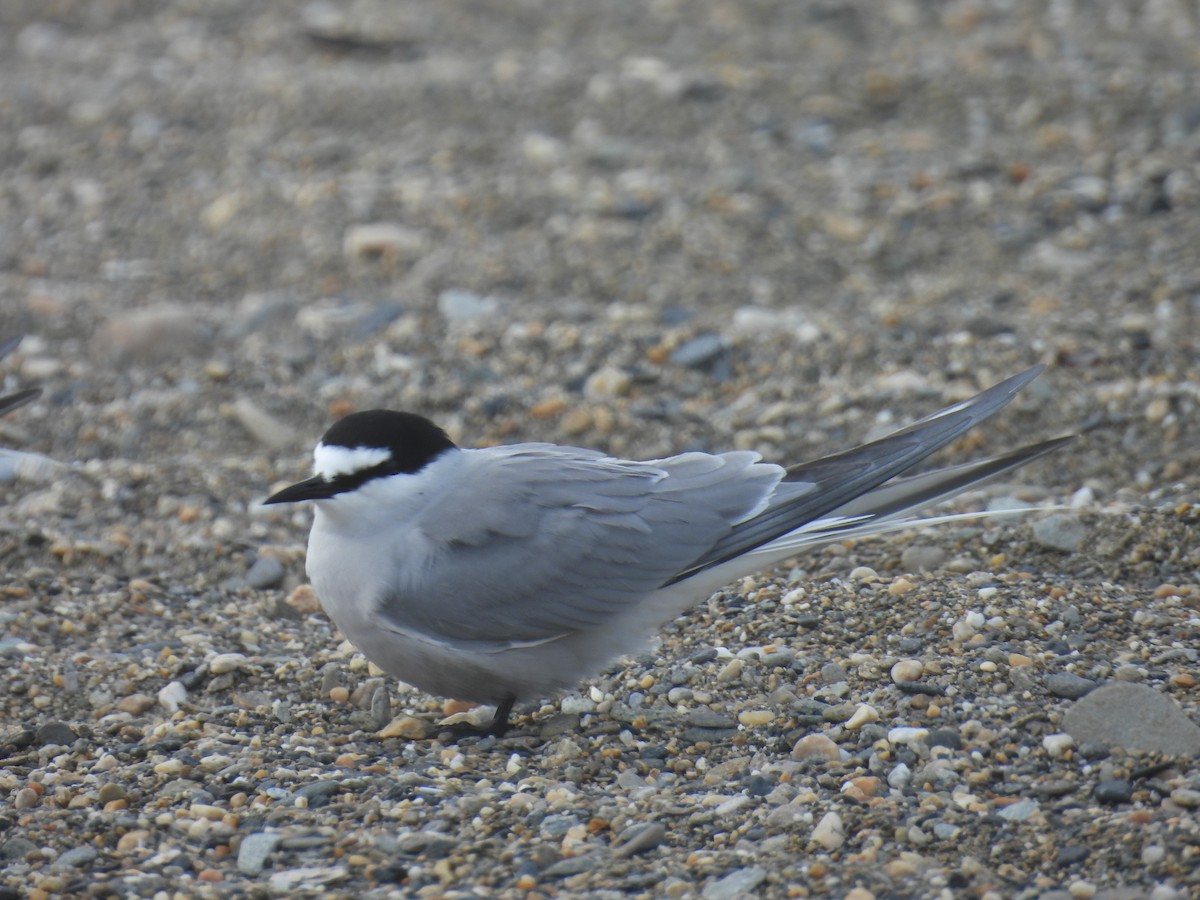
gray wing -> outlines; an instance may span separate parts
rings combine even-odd
[[[967,400],[945,408],[879,440],[843,452],[788,468],[787,476],[764,511],[721,538],[708,552],[672,577],[669,583],[678,582],[753,550],[838,509],[909,469],[1009,403],[1017,392],[1045,369],[1041,364],[1004,381]]]
[[[657,589],[742,522],[762,511],[785,471],[746,451],[717,455],[693,453],[647,462],[618,460],[588,451],[542,444],[469,451],[462,477],[420,523],[426,539],[441,550],[430,564],[438,570],[420,595],[405,593],[387,597],[376,611],[382,626],[423,634],[443,642],[479,642],[497,649],[517,643],[542,641],[600,624]]]

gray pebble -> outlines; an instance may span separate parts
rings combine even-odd
[[[1172,698],[1146,685],[1117,682],[1096,689],[1072,705],[1063,718],[1063,730],[1074,738],[1077,743],[1096,742],[1131,750],[1140,750],[1175,755],[1192,755],[1200,745],[1200,726],[1195,724]]]
[[[46,723],[39,727],[36,736],[38,743],[43,746],[52,745],[70,746],[77,740],[78,734],[63,722],[53,721]]]
[[[1001,818],[1007,821],[1014,822],[1026,821],[1038,811],[1040,805],[1033,799],[1022,799],[1015,803],[1001,808],[997,814]]]
[[[701,895],[704,900],[733,900],[747,895],[766,879],[768,873],[765,868],[758,866],[752,866],[731,872],[720,879],[705,886]]]
[[[237,869],[245,875],[256,876],[262,872],[268,858],[276,849],[280,842],[280,835],[268,832],[256,832],[246,836],[241,842],[237,859]]]
[[[339,782],[331,780],[322,780],[298,787],[295,792],[296,797],[302,797],[307,800],[309,807],[318,807],[328,802],[329,797],[338,792],[341,786]]]
[[[1120,779],[1099,781],[1094,790],[1094,796],[1098,801],[1108,803],[1123,803],[1128,802],[1132,799],[1133,785],[1128,781]]]
[[[65,851],[55,860],[54,867],[59,869],[74,868],[80,868],[97,859],[99,855],[97,850],[88,846],[82,846]]]
[[[438,312],[449,322],[467,322],[487,317],[495,313],[500,305],[495,298],[460,289],[447,289],[440,294],[437,301]]]
[[[901,553],[901,566],[905,571],[914,572],[925,572],[932,571],[940,567],[945,561],[948,554],[942,548],[931,545],[911,545]]]
[[[1087,529],[1076,515],[1061,513],[1048,516],[1035,522],[1032,529],[1034,537],[1042,546],[1065,552],[1073,552],[1078,549],[1086,537]]]
[[[660,822],[652,821],[637,824],[626,828],[618,838],[618,845],[614,848],[613,853],[617,858],[626,858],[651,849],[660,845],[666,838],[667,833],[666,829]]]
[[[719,335],[709,333],[700,335],[676,347],[670,355],[670,362],[675,365],[687,368],[701,368],[715,361],[726,349],[725,343]]]
[[[285,574],[285,569],[280,560],[273,556],[259,556],[246,574],[245,581],[249,587],[260,590],[275,587],[281,583]]]
[[[548,878],[562,878],[591,871],[598,867],[601,861],[597,854],[589,854],[563,859],[546,868],[543,875]]]
[[[1052,694],[1058,697],[1075,700],[1085,695],[1097,686],[1096,682],[1070,672],[1058,672],[1045,676],[1044,683],[1046,689]]]

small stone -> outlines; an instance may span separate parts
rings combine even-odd
[[[1200,745],[1200,729],[1172,698],[1144,684],[1114,682],[1092,691],[1072,705],[1063,718],[1063,729],[1079,743],[1093,743],[1178,756],[1192,755]]]
[[[281,419],[268,413],[247,397],[240,397],[234,401],[231,408],[233,416],[246,431],[256,440],[269,449],[282,449],[294,446],[298,441],[298,435],[292,427]]]
[[[890,671],[891,680],[895,683],[907,683],[917,681],[923,673],[924,669],[923,663],[916,659],[903,659],[896,662],[892,667]]]
[[[1178,806],[1188,809],[1193,809],[1200,808],[1200,790],[1184,787],[1180,787],[1171,791],[1170,796],[1171,801]]]
[[[872,776],[859,776],[844,783],[842,787],[842,793],[853,799],[864,802],[876,795],[882,783],[879,778]]]
[[[1075,742],[1071,735],[1063,733],[1058,733],[1044,736],[1042,740],[1042,745],[1050,757],[1058,759],[1064,758],[1067,754],[1074,746]]]
[[[706,885],[701,894],[702,900],[735,900],[749,895],[767,878],[768,870],[759,866],[752,866],[731,872],[720,879]]]
[[[65,723],[57,721],[53,721],[42,724],[38,729],[36,735],[36,742],[42,746],[52,745],[67,746],[74,744],[78,737],[75,731]]]
[[[140,692],[123,697],[115,703],[116,707],[120,711],[129,713],[132,715],[140,715],[144,713],[154,706],[156,702],[156,698]]]
[[[1059,697],[1075,700],[1085,695],[1097,686],[1096,682],[1071,672],[1056,672],[1046,676],[1043,682],[1047,690],[1052,694]]]
[[[1032,529],[1034,538],[1043,546],[1064,552],[1073,552],[1078,549],[1086,537],[1087,529],[1077,515],[1061,513],[1048,516],[1035,522]]]
[[[275,587],[283,581],[285,570],[281,561],[273,555],[259,555],[245,576],[245,581],[250,588],[260,590]]]
[[[1110,779],[1097,782],[1093,793],[1096,799],[1101,802],[1117,804],[1129,802],[1132,798],[1133,792],[1133,786],[1129,781],[1121,779]]]
[[[499,311],[501,303],[495,298],[460,289],[447,289],[440,294],[437,301],[438,312],[446,321],[454,323],[465,323],[490,317]]]
[[[284,601],[287,605],[302,615],[310,615],[319,612],[321,608],[315,590],[308,584],[297,586]]]
[[[371,258],[386,257],[408,261],[419,257],[425,248],[424,237],[418,232],[397,223],[380,222],[357,225],[347,229],[343,239],[343,253],[350,258]]]
[[[185,686],[178,680],[173,680],[158,691],[156,697],[158,703],[171,715],[178,711],[181,705],[187,701],[188,692]]]
[[[676,347],[671,353],[669,359],[671,363],[680,367],[697,369],[706,367],[712,363],[726,351],[725,341],[717,334],[702,334]]]
[[[199,350],[207,339],[210,329],[197,313],[199,307],[195,305],[162,304],[116,315],[100,328],[93,342],[100,355],[123,361],[146,362],[159,362],[176,359]]]
[[[848,577],[851,582],[864,583],[873,583],[879,580],[879,576],[875,570],[867,566],[858,566],[851,570]]]
[[[898,790],[903,790],[911,783],[913,775],[912,771],[905,763],[901,762],[895,766],[887,776],[888,785]]]
[[[859,704],[854,712],[849,719],[845,721],[844,726],[847,730],[856,731],[868,724],[879,720],[879,713],[871,706],[867,704]]]
[[[424,720],[406,715],[396,716],[388,725],[376,733],[378,737],[386,739],[391,738],[401,738],[413,740],[418,740],[426,738],[432,730],[432,726]]]
[[[1096,886],[1086,881],[1078,880],[1071,883],[1068,888],[1068,892],[1073,900],[1090,900],[1096,895],[1097,891]]]
[[[809,734],[802,738],[795,744],[791,753],[791,757],[796,760],[822,760],[834,762],[840,760],[840,750],[835,742],[823,734]]]
[[[738,714],[738,721],[743,725],[750,727],[759,727],[770,724],[775,718],[775,713],[770,710],[744,710]]]
[[[98,801],[102,806],[114,801],[126,798],[126,791],[124,787],[114,782],[108,782],[101,786],[97,794]]]
[[[928,729],[919,727],[905,726],[899,726],[889,730],[887,737],[888,741],[894,744],[908,744],[923,743],[928,736]]]
[[[743,672],[744,666],[743,660],[739,658],[734,658],[724,665],[717,674],[716,679],[717,683],[725,683],[734,681],[740,678]]]
[[[632,378],[627,372],[610,366],[606,366],[591,374],[586,381],[583,388],[584,396],[591,401],[611,400],[625,395],[629,390],[632,384]]]
[[[928,572],[938,569],[945,561],[948,555],[942,548],[932,545],[911,545],[904,550],[901,555],[901,567],[907,571],[914,572]]]
[[[82,868],[98,858],[99,853],[95,848],[87,846],[71,848],[59,855],[55,861],[54,867],[59,869]]]
[[[249,661],[244,654],[234,652],[215,655],[209,662],[209,670],[214,675],[220,675],[230,673],[244,667]]]
[[[1017,822],[1028,821],[1039,809],[1039,804],[1034,799],[1022,799],[998,809],[997,815],[1006,821]]]
[[[666,839],[667,831],[664,825],[656,821],[639,823],[631,826],[621,833],[617,845],[613,850],[613,855],[618,858],[627,858],[639,853],[652,849],[658,846]]]
[[[809,840],[831,852],[837,850],[842,846],[845,840],[845,834],[842,820],[838,813],[831,811],[823,816],[814,828]]]

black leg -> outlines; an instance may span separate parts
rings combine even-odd
[[[480,726],[463,723],[449,726],[439,729],[440,734],[449,733],[454,741],[466,737],[478,737],[489,736],[502,737],[507,731],[510,725],[509,718],[516,701],[516,696],[508,695],[497,706],[496,711],[490,723]]]

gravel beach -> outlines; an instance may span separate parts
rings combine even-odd
[[[0,367],[0,394],[40,385],[42,397],[1,420],[0,563],[0,899],[61,897],[612,898],[1190,898],[1200,891],[1200,13],[1182,0],[1067,2],[554,2],[322,3],[106,0],[0,3],[0,337],[26,336]],[[261,506],[268,493],[307,474],[311,445],[339,414],[383,405],[427,414],[465,445],[548,439],[646,459],[684,450],[755,449],[772,461],[799,462],[880,435],[1041,361],[1049,367],[1009,408],[935,458],[943,464],[1077,431],[1068,448],[953,502],[951,510],[1057,507],[834,545],[727,588],[576,691],[520,710],[508,737],[442,742],[437,724],[456,707],[385,678],[336,633],[304,581],[308,510]]]

